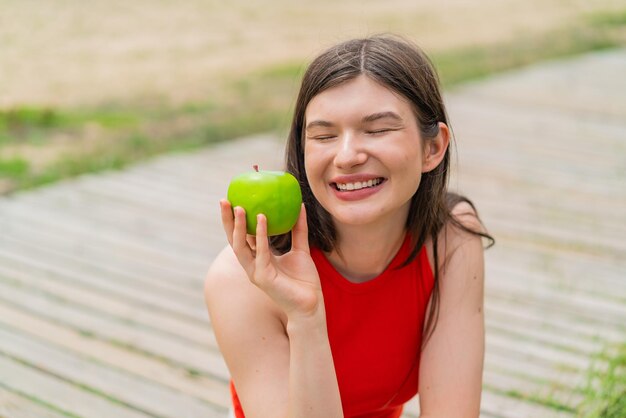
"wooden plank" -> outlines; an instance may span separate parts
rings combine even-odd
[[[55,299],[71,301],[72,305],[83,307],[99,314],[108,316],[117,320],[143,328],[154,330],[200,347],[210,347],[217,351],[217,344],[208,322],[190,321],[169,314],[158,309],[150,310],[144,306],[131,304],[126,301],[122,301],[103,295],[99,292],[81,288],[73,284],[68,284],[61,281],[42,280],[34,275],[27,274],[20,270],[8,268],[4,265],[0,265],[0,276],[9,278],[15,284],[21,287],[29,289],[37,293],[42,292]]]
[[[209,218],[202,212],[194,211],[177,202],[170,202],[166,199],[162,202],[146,202],[131,194],[119,193],[113,189],[96,186],[96,178],[85,177],[76,179],[74,184],[48,190],[46,189],[33,196],[27,195],[15,204],[31,205],[36,207],[40,205],[51,210],[76,211],[85,207],[92,207],[95,213],[83,213],[87,220],[94,215],[105,213],[109,216],[109,224],[116,225],[114,221],[129,218],[138,223],[137,227],[141,227],[142,221],[150,221],[161,226],[170,232],[183,231],[192,236],[201,236],[199,230]],[[172,222],[173,219],[185,219],[185,222]],[[146,233],[151,231],[142,231]]]
[[[195,247],[194,252],[186,252],[191,247],[190,242],[195,242],[196,246],[201,243],[196,241],[189,241],[180,247],[178,240],[158,240],[133,233],[131,228],[125,228],[121,225],[109,227],[111,221],[109,217],[96,218],[84,216],[79,216],[78,209],[76,214],[70,211],[57,208],[50,208],[43,204],[35,206],[21,202],[12,202],[8,204],[0,200],[0,214],[16,223],[27,224],[44,229],[49,229],[50,233],[73,237],[83,243],[109,248],[114,248],[124,252],[129,255],[148,262],[159,262],[164,265],[182,272],[205,270],[207,254],[202,253]],[[165,231],[165,233],[182,238],[180,231]],[[226,241],[220,240],[219,244],[222,248]],[[203,242],[210,246],[211,241],[207,240]]]
[[[581,216],[593,216],[598,223],[603,225],[622,219],[621,214],[626,207],[626,203],[618,199],[612,194],[604,195],[583,190],[577,187],[548,187],[537,180],[532,180],[511,172],[500,172],[489,167],[470,167],[464,166],[464,178],[472,177],[472,182],[465,180],[452,180],[455,190],[470,197],[472,201],[488,205],[490,201],[497,200],[498,196],[509,195],[511,190],[515,190],[515,195],[510,197],[510,204],[525,205],[531,205],[544,208],[555,213],[567,212]],[[611,207],[611,210],[604,213],[598,213],[599,207]],[[481,205],[479,204],[478,209],[482,215]],[[558,195],[558,199],[553,198]]]
[[[169,300],[165,295],[154,292],[146,292],[145,289],[150,289],[150,284],[143,287],[137,285],[131,286],[131,282],[116,281],[114,276],[108,276],[103,273],[84,271],[75,272],[66,266],[58,259],[48,259],[44,261],[37,260],[21,253],[17,254],[4,247],[0,247],[0,260],[13,268],[22,269],[38,277],[46,277],[51,279],[77,283],[109,294],[124,300],[131,300],[149,307],[161,309],[175,315],[194,320],[203,321],[207,318],[206,310],[198,303],[186,303],[173,297]],[[32,254],[39,254],[34,250]]]
[[[79,416],[112,416],[122,418],[145,418],[151,416],[143,412],[132,409],[127,406],[95,394],[57,377],[20,363],[0,354],[0,369],[3,373],[3,386],[11,391],[29,396],[35,396],[43,402],[63,411]]]
[[[206,252],[197,251],[197,255],[187,254],[180,256],[174,252],[163,252],[155,249],[153,244],[135,239],[126,232],[115,233],[102,227],[102,225],[83,219],[79,222],[72,222],[68,213],[49,214],[40,209],[23,208],[16,205],[11,208],[0,206],[0,230],[4,233],[11,232],[16,235],[24,235],[38,238],[36,242],[49,241],[54,241],[71,247],[74,252],[80,253],[89,250],[115,257],[115,261],[125,262],[123,267],[127,268],[136,264],[135,268],[141,268],[142,273],[148,270],[158,278],[173,276],[183,284],[194,286],[197,282],[196,270],[206,268]],[[226,243],[225,239],[218,243],[222,246]],[[124,241],[125,236],[130,239]]]
[[[8,391],[0,381],[0,417],[5,418],[67,418],[67,415],[44,404],[40,401],[34,400],[13,392]]]
[[[506,396],[502,394],[488,390],[483,390],[481,406],[481,412],[506,418],[533,418],[537,417],[556,418],[573,418],[574,414],[570,412],[562,411],[514,397]]]
[[[620,303],[626,302],[626,282],[622,279],[626,273],[626,265],[617,261],[613,263],[604,262],[600,263],[598,259],[590,260],[580,256],[576,257],[562,253],[557,255],[544,251],[530,251],[524,248],[513,248],[509,245],[495,247],[489,250],[486,255],[490,270],[500,280],[505,279],[531,281],[531,283],[539,282],[549,287],[566,291],[576,291],[603,298]]]
[[[534,341],[558,350],[569,351],[588,357],[600,352],[603,347],[601,343],[587,340],[564,334],[555,334],[552,330],[535,328],[526,323],[514,322],[509,321],[505,318],[499,318],[491,316],[486,316],[486,332],[502,335],[515,340],[523,340]]]
[[[82,356],[71,353],[50,344],[46,344],[34,338],[22,334],[14,329],[0,326],[0,353],[17,361],[96,393],[106,398],[110,398],[150,415],[177,418],[183,410],[187,417],[219,417],[228,412],[203,401],[140,378],[120,370],[106,366]],[[31,393],[37,397],[42,396],[34,386]]]
[[[485,217],[485,221],[489,223],[490,227],[495,230],[506,230],[508,234],[536,241],[547,241],[562,242],[564,245],[586,249],[587,248],[594,251],[609,254],[617,260],[623,260],[626,256],[626,244],[616,236],[596,235],[590,236],[591,231],[587,234],[575,230],[556,227],[537,222],[535,223],[530,222],[524,223],[519,222],[513,219],[502,218],[494,215],[494,216]]]
[[[492,280],[485,291],[491,296],[509,300],[516,299],[521,299],[530,304],[545,306],[546,309],[563,311],[577,318],[585,319],[589,321],[597,321],[605,323],[615,328],[621,332],[626,331],[626,322],[623,307],[618,304],[608,302],[604,305],[601,300],[593,299],[576,294],[563,295],[558,292],[542,289],[537,287],[532,289],[526,288],[523,283],[517,283],[510,281],[500,281]]]
[[[562,405],[564,407],[571,409],[575,409],[586,398],[582,393],[563,388],[558,385],[551,383],[541,383],[523,378],[500,371],[486,369],[483,376],[483,380],[488,383],[490,387],[496,388],[499,393],[516,393],[527,398],[531,398]]]
[[[556,210],[553,208],[542,207],[529,202],[525,204],[513,201],[505,201],[494,199],[482,199],[480,209],[481,213],[487,214],[490,219],[513,219],[522,224],[531,223],[539,221],[549,223],[551,229],[560,229],[568,231],[572,231],[584,237],[590,234],[596,234],[607,240],[611,240],[615,242],[617,249],[624,246],[616,240],[626,233],[626,226],[619,224],[612,226],[600,221],[597,217],[597,209],[593,211],[573,213],[567,210]]]
[[[500,299],[493,297],[489,297],[486,302],[485,311],[487,315],[494,315],[501,316],[505,318],[511,318],[511,321],[515,321],[515,318],[528,324],[528,327],[545,327],[559,333],[572,333],[579,336],[580,341],[589,341],[599,343],[617,343],[624,340],[624,334],[614,328],[607,326],[600,320],[593,322],[587,322],[579,321],[572,317],[568,314],[557,310],[548,310],[541,306],[537,307],[529,304],[523,301],[507,299]]]
[[[502,334],[491,333],[486,335],[487,344],[493,349],[499,349],[505,352],[517,353],[522,358],[529,361],[535,361],[544,362],[551,365],[555,368],[562,367],[583,372],[589,369],[592,360],[583,355],[572,352],[563,351],[540,343],[536,341],[515,339]]]
[[[562,411],[518,398],[506,396],[500,393],[494,392],[488,389],[482,391],[482,396],[480,418],[538,418],[542,417],[549,418],[573,418],[574,414],[570,412]],[[419,403],[419,397],[415,397],[406,404],[403,416],[405,418],[417,418],[420,416]]]
[[[467,87],[464,91],[470,95],[486,98],[493,102],[513,102],[526,104],[538,108],[546,107],[564,109],[572,112],[574,118],[578,115],[592,115],[610,119],[622,119],[626,111],[626,86],[623,75],[626,71],[626,53],[621,49],[606,51],[600,51],[565,60],[536,64],[521,71],[495,76],[486,82]]]
[[[3,228],[0,238],[0,244],[5,250],[6,254],[12,254],[18,257],[27,254],[35,257],[40,264],[47,263],[53,265],[60,265],[76,273],[94,272],[98,275],[104,275],[135,288],[149,288],[156,294],[163,294],[184,304],[198,301],[198,289],[202,289],[203,277],[201,276],[181,283],[175,272],[169,272],[161,277],[151,274],[151,270],[140,270],[134,273],[129,271],[132,258],[125,258],[119,257],[114,254],[105,253],[100,257],[93,257],[91,252],[80,244],[76,245],[69,240],[64,240],[58,237],[43,236],[35,232],[19,233],[14,226]],[[135,262],[136,266],[141,264]],[[112,257],[107,260],[107,256]]]
[[[619,328],[626,321],[622,321],[626,316],[626,307],[619,298],[605,298],[574,290],[556,286],[551,286],[547,283],[543,284],[541,279],[534,280],[525,278],[532,276],[532,272],[527,273],[526,277],[520,274],[511,272],[509,278],[494,273],[489,276],[495,278],[489,282],[489,291],[494,293],[503,294],[520,291],[520,297],[542,301],[552,299],[553,306],[568,310],[576,310],[587,317],[594,318],[605,315]]]
[[[489,345],[486,350],[485,357],[485,371],[495,372],[524,380],[551,387],[558,387],[570,393],[580,393],[586,376],[578,370],[574,370],[567,368],[558,368],[553,364],[542,361],[529,361],[527,356],[525,358],[519,353],[509,347],[502,349],[493,345]],[[484,382],[490,383],[488,379]]]
[[[92,244],[86,244],[76,237],[64,239],[62,235],[49,232],[45,233],[38,232],[35,226],[9,225],[0,220],[1,237],[7,249],[19,255],[21,249],[26,255],[35,250],[42,254],[42,259],[49,258],[63,260],[77,271],[86,269],[101,272],[137,286],[144,286],[148,284],[157,292],[161,292],[181,300],[197,298],[198,288],[202,286],[203,276],[192,276],[191,272],[178,270],[154,263],[146,263],[131,256],[121,256],[122,251],[113,247],[97,247]]]
[[[186,369],[169,362],[164,362],[149,356],[98,339],[91,334],[60,324],[52,322],[46,317],[41,317],[17,307],[13,307],[6,304],[0,304],[0,324],[20,330],[24,334],[29,334],[49,343],[94,359],[99,362],[144,378],[214,404],[219,407],[226,408],[230,405],[228,384],[222,380],[218,380],[199,374],[190,374]]]
[[[626,302],[626,286],[617,278],[603,277],[596,273],[582,273],[578,272],[562,273],[551,267],[550,262],[545,263],[542,269],[513,261],[509,262],[503,257],[499,256],[490,257],[487,275],[490,280],[496,280],[500,282],[522,282],[530,288],[545,287],[548,291],[560,293],[565,295],[576,294],[591,300],[605,300],[612,305],[621,306]]]
[[[178,216],[154,210],[150,208],[140,209],[136,207],[129,208],[119,204],[113,204],[109,199],[102,196],[83,198],[88,200],[88,203],[72,204],[63,203],[65,199],[74,199],[74,196],[53,195],[43,200],[30,203],[22,201],[11,206],[19,206],[19,212],[36,210],[43,215],[43,219],[59,219],[65,226],[74,227],[90,228],[93,236],[93,231],[105,231],[109,230],[123,235],[134,236],[136,240],[144,242],[162,252],[178,258],[187,258],[190,264],[199,264],[205,257],[197,245],[212,243],[203,232],[206,224],[186,222],[173,222]]]
[[[544,318],[539,319],[516,315],[511,311],[511,307],[507,305],[507,309],[494,309],[490,300],[490,306],[485,306],[485,321],[489,332],[508,333],[519,338],[528,338],[550,344],[556,347],[562,347],[579,352],[588,356],[593,355],[601,351],[604,347],[605,342],[599,341],[599,338],[591,338],[587,335],[581,334],[567,324],[560,326],[552,321],[549,321]]]
[[[53,299],[47,295],[42,293],[36,294],[31,291],[16,286],[10,279],[0,276],[0,299],[3,303],[21,307],[23,309],[56,322],[90,334],[102,340],[112,342],[165,361],[174,363],[191,371],[204,374],[225,381],[229,379],[229,373],[222,358],[218,353],[208,349],[203,349],[145,328],[136,327],[122,321],[117,321],[113,318],[71,304],[70,301]]]

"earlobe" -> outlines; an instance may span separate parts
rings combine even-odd
[[[422,167],[422,172],[425,173],[431,171],[437,167],[444,158],[449,145],[450,137],[449,129],[445,123],[439,121],[439,132],[434,138],[426,139],[427,143],[425,149],[424,157]]]

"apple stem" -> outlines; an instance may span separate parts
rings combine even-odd
[[[254,170],[257,172],[259,172],[259,166],[257,165],[253,165]]]

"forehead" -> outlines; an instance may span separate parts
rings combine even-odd
[[[388,87],[364,75],[361,75],[353,79],[323,91],[314,97],[308,104],[305,111],[305,118],[307,122],[314,119],[333,120],[356,117],[360,119],[365,115],[386,111],[398,113],[404,119],[415,119],[410,102],[405,98]]]

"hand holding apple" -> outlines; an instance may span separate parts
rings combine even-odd
[[[268,236],[280,235],[290,231],[294,226],[299,216],[302,200],[302,196],[299,184],[296,178],[289,173],[278,171],[259,171],[258,166],[254,166],[255,171],[244,173],[232,179],[228,189],[227,197],[233,208],[239,206],[245,209],[247,233],[251,235],[256,235],[257,214],[263,213],[267,219],[267,232]]]

